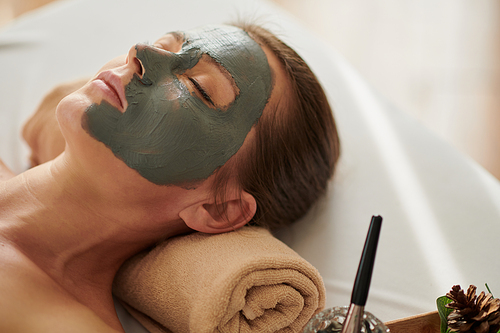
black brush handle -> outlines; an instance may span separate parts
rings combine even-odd
[[[372,218],[366,239],[358,269],[352,293],[350,302],[356,305],[365,306],[368,296],[373,269],[376,253],[382,221],[382,216],[372,216]]]

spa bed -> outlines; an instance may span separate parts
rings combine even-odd
[[[367,308],[384,322],[435,310],[435,299],[444,294],[455,284],[474,284],[484,291],[484,283],[488,283],[493,292],[500,295],[500,266],[498,262],[500,226],[500,183],[480,166],[442,141],[429,131],[378,96],[342,57],[273,4],[262,0],[165,1],[159,0],[60,0],[20,17],[0,30],[0,158],[17,173],[28,168],[28,151],[19,134],[23,123],[50,89],[61,82],[92,75],[108,60],[127,51],[135,42],[152,42],[164,33],[174,30],[186,30],[203,24],[228,22],[239,17],[257,17],[298,51],[309,64],[323,85],[332,104],[341,139],[342,153],[337,172],[326,196],[305,218],[276,236],[318,269],[326,286],[326,306],[348,305],[352,286],[371,215],[382,215],[384,219]],[[127,332],[144,332],[142,328],[119,307]]]

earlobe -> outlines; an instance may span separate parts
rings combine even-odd
[[[187,226],[194,230],[206,233],[221,233],[238,229],[250,221],[255,214],[257,206],[255,199],[252,195],[244,191],[238,197],[228,198],[223,203],[217,203],[205,201],[194,204],[186,208],[179,213],[180,218],[185,222]]]

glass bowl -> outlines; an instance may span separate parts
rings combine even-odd
[[[324,310],[311,319],[305,327],[302,333],[340,333],[346,317],[349,308],[347,305],[342,307],[335,307]],[[362,333],[386,333],[390,331],[379,319],[369,312],[365,311],[363,317],[363,322],[361,330]]]

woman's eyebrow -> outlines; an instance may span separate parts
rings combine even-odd
[[[185,39],[185,34],[181,31],[173,31],[166,34],[171,34],[175,39],[178,42],[185,42],[186,38]]]

